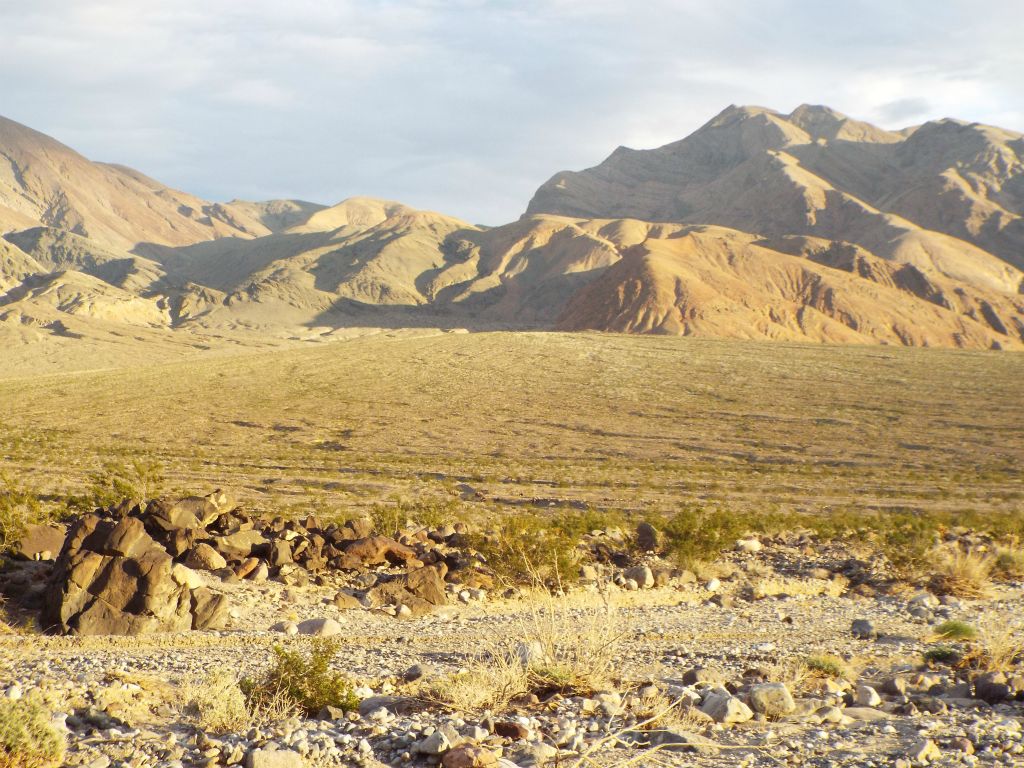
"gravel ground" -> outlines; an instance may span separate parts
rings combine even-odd
[[[42,693],[68,727],[68,766],[143,768],[230,765],[270,768],[298,766],[435,764],[477,766],[504,764],[766,766],[1024,765],[1024,697],[984,701],[946,666],[923,671],[921,658],[939,621],[956,618],[980,627],[1005,626],[1024,618],[1024,585],[1002,584],[986,600],[945,602],[923,595],[835,596],[827,581],[806,579],[783,582],[792,589],[764,599],[742,599],[740,571],[710,591],[701,585],[675,583],[653,589],[580,589],[560,598],[527,594],[508,599],[458,600],[426,617],[404,619],[380,610],[336,608],[331,599],[345,583],[340,577],[318,586],[288,587],[272,582],[215,585],[231,598],[231,622],[226,630],[135,638],[0,636],[0,687],[12,698]],[[270,630],[275,624],[316,618],[335,619],[341,648],[333,665],[352,678],[364,700],[359,712],[333,719],[284,721],[239,733],[217,734],[200,731],[184,707],[189,691],[219,669],[253,676],[269,665],[272,645],[303,646],[309,639]],[[519,697],[506,712],[458,712],[421,699],[424,686],[450,679],[488,648],[511,643],[528,647],[541,628],[568,644],[596,632],[611,641],[609,683],[585,696]],[[795,663],[821,653],[840,658],[857,672],[853,686],[793,676]],[[783,682],[794,700],[780,711],[747,705],[763,682]],[[637,724],[672,701],[678,702],[653,730]],[[860,618],[870,621],[878,638],[855,638],[850,626]],[[876,701],[855,686],[869,684],[880,694]],[[714,712],[715,699],[732,714]]]

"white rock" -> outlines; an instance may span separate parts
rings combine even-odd
[[[858,707],[877,707],[881,702],[881,698],[877,692],[873,687],[866,685],[858,685],[855,694],[855,702]]]
[[[291,621],[281,621],[271,626],[270,631],[283,633],[292,636],[297,635],[299,631],[297,625]]]
[[[303,621],[297,625],[298,633],[304,635],[321,636],[328,637],[337,635],[342,632],[342,627],[340,623],[334,619],[330,618],[317,618]]]
[[[756,538],[750,538],[737,540],[735,546],[736,550],[743,553],[752,554],[760,552],[763,548],[763,544]]]

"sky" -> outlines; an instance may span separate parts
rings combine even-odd
[[[801,103],[822,104],[891,129],[947,116],[1024,130],[1024,2],[1015,0],[616,0],[0,0],[0,114],[48,134],[95,160],[123,163],[175,187],[211,200],[297,198],[332,204],[353,195],[384,197],[480,223],[497,224],[518,218],[538,186],[559,170],[593,167],[619,145],[648,149],[685,137],[730,104],[753,104],[789,112]]]

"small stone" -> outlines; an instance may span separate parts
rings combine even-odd
[[[933,761],[941,759],[941,752],[935,743],[929,739],[923,739],[915,744],[908,753],[909,760],[918,765],[927,765]]]
[[[872,640],[877,639],[878,633],[872,622],[867,619],[857,619],[852,622],[851,629],[851,633],[854,638],[868,640]]]
[[[184,562],[187,567],[197,570],[206,570],[211,571],[220,569],[226,567],[227,563],[225,558],[215,549],[207,543],[199,543],[190,551]]]
[[[329,637],[341,634],[342,628],[341,624],[335,620],[330,618],[317,618],[303,621],[296,626],[299,634],[305,635]]]
[[[797,708],[789,689],[783,683],[763,683],[751,687],[748,697],[750,708],[755,712],[770,718],[782,717],[791,713]]]
[[[873,687],[866,685],[858,685],[856,689],[854,698],[855,702],[858,707],[876,707],[881,704],[881,698],[877,692]]]
[[[289,750],[277,750],[266,748],[251,750],[245,757],[245,768],[304,768],[304,761],[301,755],[297,752]]]
[[[10,700],[20,700],[23,696],[23,691],[20,685],[16,684],[13,684],[6,689],[5,694],[6,698]]]
[[[483,747],[475,745],[464,745],[447,752],[442,759],[442,765],[446,768],[491,768],[498,765],[498,758],[494,753]]]
[[[635,582],[638,588],[645,589],[649,589],[653,587],[655,583],[653,572],[647,565],[636,566],[626,569],[623,574],[628,583],[629,579]]]
[[[440,730],[436,730],[416,745],[416,750],[423,754],[438,755],[448,751],[451,747],[451,743],[445,734]]]
[[[736,551],[748,554],[755,554],[763,550],[763,544],[756,538],[752,537],[749,538],[737,540],[735,546]]]
[[[719,723],[728,724],[745,722],[753,718],[753,713],[749,707],[738,698],[723,690],[719,689],[709,693],[700,709],[704,713]]]

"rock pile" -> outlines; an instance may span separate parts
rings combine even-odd
[[[362,604],[371,607],[392,606],[398,616],[420,616],[447,602],[453,583],[471,587],[490,586],[489,576],[477,568],[479,562],[461,546],[466,533],[451,526],[401,535],[398,539],[376,533],[370,518],[326,525],[312,515],[303,520],[257,519],[248,514],[221,491],[206,496],[154,500],[144,505],[122,504],[75,520],[61,548],[47,531],[39,546],[60,549],[47,591],[42,618],[44,626],[68,634],[139,634],[222,627],[228,608],[226,597],[210,587],[244,579],[258,581],[273,579],[289,586],[303,586],[329,572],[358,574],[375,571],[365,586]],[[401,569],[398,573],[376,572],[383,569]]]
[[[215,627],[222,623],[227,610],[226,599],[194,581],[184,566],[176,565],[171,557],[147,532],[141,520],[129,516],[116,522],[92,514],[78,520],[67,537],[53,573],[42,617],[44,625],[65,633],[134,635],[155,632],[170,632]]]

